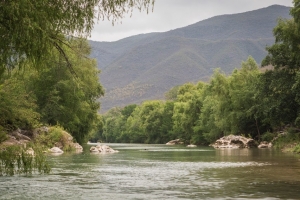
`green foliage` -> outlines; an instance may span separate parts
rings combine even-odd
[[[0,144],[6,140],[8,139],[7,133],[5,132],[3,127],[0,125]]]
[[[293,18],[288,20],[284,19],[280,19],[273,31],[275,38],[275,44],[267,48],[268,54],[262,64],[265,65],[273,65],[276,69],[267,73],[262,77],[264,79],[263,88],[261,96],[267,95],[273,98],[264,98],[264,104],[272,106],[268,113],[267,119],[272,125],[276,124],[279,126],[289,123],[294,123],[298,124],[299,108],[298,93],[299,89],[298,78],[300,58],[300,48],[298,44],[300,39],[299,29],[300,25],[299,18],[299,0],[294,0],[294,6],[291,10],[290,13]]]
[[[46,124],[55,125],[59,124],[62,127],[72,133],[72,134],[78,142],[83,142],[87,134],[91,131],[98,122],[98,111],[100,107],[100,103],[96,100],[105,93],[98,79],[99,70],[97,70],[95,61],[87,58],[90,50],[86,40],[72,40],[72,51],[65,49],[68,54],[69,60],[72,64],[74,71],[77,75],[72,74],[68,68],[68,64],[62,60],[58,54],[45,60],[45,67],[38,72],[34,71],[31,72],[27,81],[29,82],[29,88],[36,96],[38,108],[38,112],[41,113],[41,121]],[[81,52],[82,56],[78,56],[75,51]]]
[[[8,137],[6,133],[4,132],[0,132],[0,143],[5,142],[3,141],[7,140]]]
[[[297,144],[300,140],[300,132],[294,133],[287,132],[286,134],[282,134],[278,136],[278,137],[274,142],[274,147],[278,149],[289,148],[293,148],[295,145],[296,142]]]
[[[261,140],[264,141],[270,142],[274,139],[276,135],[275,134],[270,132],[268,132],[264,133],[261,137]]]
[[[38,135],[35,139],[35,141],[39,144],[43,145],[47,148],[52,148],[56,143],[64,141],[63,140],[63,129],[59,127],[51,127],[49,130],[49,132],[45,132],[41,134]]]
[[[40,114],[36,112],[37,105],[36,104],[36,99],[33,93],[27,90],[25,82],[25,79],[22,74],[15,71],[8,77],[4,77],[0,78],[0,125],[4,130],[9,131],[15,130],[16,128],[20,128],[29,129],[34,127],[38,125],[39,123]]]
[[[172,119],[174,103],[172,102],[168,102],[164,103],[160,101],[145,101],[141,106],[134,105],[130,105],[123,108],[113,108],[103,115],[103,126],[102,130],[99,130],[98,138],[92,138],[94,142],[94,140],[102,140],[108,142],[118,142],[141,143],[165,143],[172,138]]]
[[[26,152],[26,149],[19,146],[11,146],[9,147],[4,148],[6,149],[1,149],[0,154],[0,176],[2,176],[6,175],[11,176],[15,174],[21,174],[30,175],[34,172],[36,171],[40,173],[46,173],[46,174],[50,172],[50,168],[44,154],[39,147],[33,147],[34,152],[34,156]]]
[[[62,127],[56,126],[52,126],[54,127],[50,127],[48,132],[44,132],[38,135],[35,139],[35,143],[39,144],[45,149],[51,148],[54,146],[58,145],[58,144],[63,146],[63,151],[71,151],[75,150],[73,146],[70,145],[70,138],[72,138],[72,136],[67,133]]]
[[[300,154],[300,144],[298,144],[291,150],[295,153],[296,153]]]
[[[131,10],[135,7],[142,9],[148,9],[149,5],[155,1],[149,0],[138,0],[134,1],[128,0],[123,1],[105,0],[82,0],[72,1],[56,0],[55,2],[47,0],[37,0],[33,1],[27,0],[22,0],[18,1],[6,1],[0,2],[0,55],[0,70],[2,71],[6,68],[10,68],[22,63],[26,60],[38,68],[42,65],[44,60],[53,53],[59,53],[68,62],[69,58],[66,55],[63,49],[69,45],[62,39],[66,36],[84,37],[89,36],[94,24],[96,18],[110,18],[113,22],[118,19],[123,17],[123,14]]]
[[[179,85],[177,86],[172,87],[169,91],[165,93],[165,99],[168,100],[174,100],[172,101],[176,100],[179,88],[181,87]]]
[[[72,64],[73,74],[69,69],[68,63],[62,59],[60,54],[51,54],[44,61],[44,67],[37,71],[28,67],[26,71],[15,70],[7,77],[3,76],[0,80],[0,125],[7,131],[11,131],[17,128],[26,129],[31,129],[41,124],[60,125],[71,133],[78,142],[83,142],[85,138],[94,128],[99,122],[98,112],[100,105],[98,99],[104,92],[98,78],[99,71],[94,60],[88,58],[90,50],[86,40],[79,39],[73,40],[68,40],[70,49],[66,48],[64,51],[68,57],[68,61]],[[80,52],[79,56],[76,52]]]
[[[250,56],[247,61],[243,62],[241,70],[234,70],[231,76],[227,76],[218,70],[215,71],[214,75],[208,84],[201,82],[196,84],[188,83],[177,88],[177,93],[176,100],[163,102],[157,101],[147,101],[138,106],[133,109],[125,108],[120,110],[114,109],[104,115],[104,129],[103,133],[110,142],[114,141],[119,142],[124,141],[144,143],[164,143],[175,138],[181,138],[185,143],[204,144],[210,143],[224,135],[235,134],[245,134],[255,138],[260,138],[260,131],[264,131],[261,120],[258,116],[255,109],[258,99],[254,98],[256,93],[256,85],[260,79],[260,73],[254,59]],[[124,117],[125,112],[129,114]]]

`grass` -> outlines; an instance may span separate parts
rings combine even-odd
[[[50,173],[51,170],[48,163],[46,159],[46,155],[42,152],[40,147],[36,146],[33,147],[34,153],[35,151],[34,156],[27,153],[27,149],[21,146],[10,146],[3,149],[0,152],[0,176],[12,176],[16,174],[23,174],[27,176],[32,174],[37,171],[41,174],[45,173],[46,174]]]

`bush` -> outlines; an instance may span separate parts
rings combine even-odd
[[[49,127],[49,132],[45,132],[36,137],[35,140],[37,143],[43,145],[46,149],[51,148],[55,146],[61,146],[64,148],[61,150],[66,151],[72,151],[76,149],[70,143],[70,137],[73,137],[70,135],[60,127],[59,126]]]
[[[295,153],[296,153],[300,154],[300,144],[297,144],[293,149],[292,151]]]
[[[279,136],[274,142],[274,147],[277,148],[282,149],[286,147],[293,147],[295,143],[299,142],[300,140],[300,134],[298,131],[297,133],[293,132],[288,132],[285,134],[279,135]]]
[[[261,137],[262,141],[265,141],[270,142],[274,139],[275,135],[276,134],[269,132],[264,133]]]
[[[292,151],[295,153],[300,153],[300,143],[298,144],[294,147]]]

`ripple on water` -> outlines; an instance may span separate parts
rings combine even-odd
[[[174,193],[187,194],[197,191],[200,187],[204,195],[206,189],[221,189],[226,180],[222,180],[214,178],[208,178],[205,170],[230,168],[252,166],[259,166],[266,165],[267,163],[245,162],[238,163],[224,162],[155,162],[148,160],[143,160],[145,161],[132,162],[131,165],[127,165],[105,166],[99,168],[95,168],[93,171],[101,173],[101,180],[105,182],[111,189],[117,187],[120,191],[132,193],[136,191],[150,191],[154,194],[165,192],[174,194]],[[183,190],[180,188],[186,188]]]
[[[92,155],[88,154],[53,158],[53,163],[56,163],[51,175],[34,176],[30,178],[22,177],[0,177],[0,199],[123,199],[202,199],[210,197],[216,199],[220,197],[247,198],[246,197],[263,199],[265,194],[262,192],[258,192],[267,182],[261,179],[255,179],[249,176],[253,175],[257,169],[266,169],[266,166],[271,165],[267,162],[217,162],[214,153],[208,152],[213,150],[206,148],[185,149],[183,148],[167,148],[159,146],[129,146],[129,148],[137,148],[125,150],[126,146],[119,146],[115,149],[124,148],[124,151],[117,154],[103,156],[101,155]],[[150,151],[156,151],[148,153],[139,151],[147,148]],[[239,189],[234,189],[235,194],[230,194],[231,187]],[[183,156],[190,156],[190,159],[182,160]],[[167,151],[179,151],[179,153],[171,153]],[[278,188],[283,185],[276,182]],[[198,156],[200,159],[191,160]],[[199,153],[194,151],[204,151]],[[167,161],[164,157],[168,157]]]

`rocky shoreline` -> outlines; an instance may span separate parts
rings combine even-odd
[[[271,142],[264,141],[258,142],[251,138],[248,138],[243,136],[235,135],[230,134],[232,135],[225,136],[217,140],[212,144],[208,145],[218,149],[223,149],[221,148],[232,149],[251,148],[257,148],[262,149],[271,148],[273,147],[273,143],[279,138],[286,135],[286,134],[287,133],[283,132],[278,134],[278,136],[272,139]],[[170,141],[165,144],[167,145],[173,145],[184,144],[180,139],[176,139]],[[197,146],[193,144],[190,144],[185,147],[197,147]],[[291,145],[288,145],[288,149],[292,148]],[[293,146],[297,145],[297,143],[293,143]]]
[[[29,149],[30,154],[34,154],[31,147],[27,148],[28,144],[30,143],[40,145],[44,145],[42,140],[39,137],[44,134],[46,136],[50,134],[51,127],[44,126],[42,127],[31,130],[24,130],[18,129],[9,133],[7,139],[1,143],[0,148],[0,150],[10,146],[21,146],[28,150]],[[83,151],[83,147],[79,144],[75,142],[73,142],[73,137],[69,133],[65,131],[61,131],[60,134],[60,138],[56,139],[58,140],[54,142],[53,143],[52,147],[45,150],[44,152],[47,153],[60,154],[64,153],[64,149],[67,149],[71,151],[73,150],[76,152],[81,152]]]

